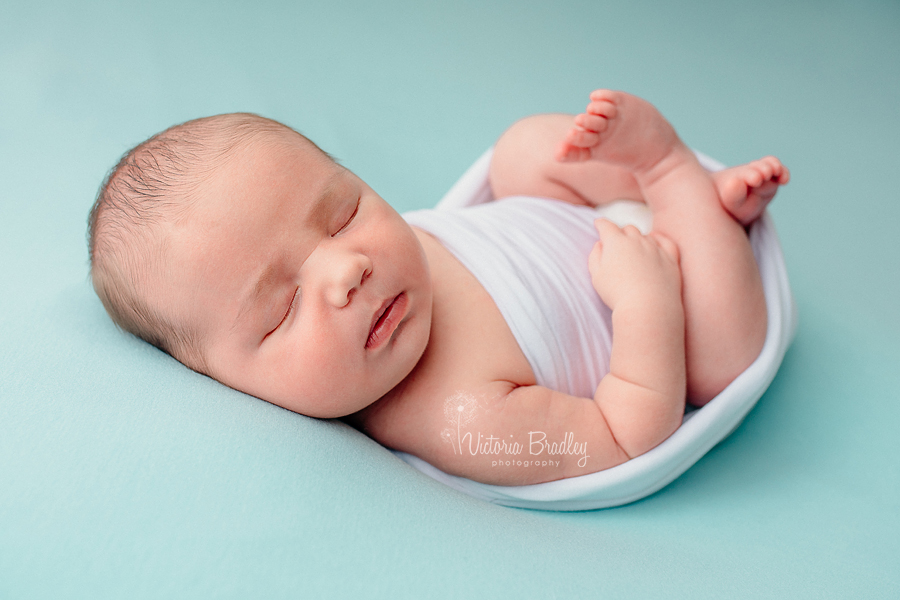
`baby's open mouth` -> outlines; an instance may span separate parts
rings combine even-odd
[[[408,299],[405,293],[402,292],[395,297],[386,301],[384,305],[376,313],[366,342],[365,347],[369,349],[374,349],[380,347],[390,339],[402,319],[405,315],[408,303]]]

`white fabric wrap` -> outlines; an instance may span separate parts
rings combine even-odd
[[[674,480],[735,429],[760,398],[773,379],[794,336],[797,319],[781,248],[770,216],[766,213],[750,228],[750,240],[762,277],[768,312],[768,330],[763,349],[754,363],[702,409],[687,413],[681,426],[674,434],[649,452],[611,469],[552,482],[521,486],[501,486],[485,484],[447,474],[416,457],[402,452],[395,452],[401,459],[422,472],[462,492],[496,504],[543,510],[585,510],[611,507],[632,502],[655,492]],[[510,325],[541,385],[585,397],[592,397],[596,383],[608,369],[610,324],[608,310],[594,295],[578,293],[541,299],[533,287],[528,294],[520,294],[527,304],[515,308],[528,311],[534,323],[532,331],[516,331],[516,325]],[[436,209],[453,209],[487,203],[493,200],[488,180],[488,172],[492,150],[488,150],[463,175],[439,203]],[[630,223],[647,233],[652,223],[646,206],[631,202],[619,202],[592,212],[622,225]],[[575,339],[597,358],[595,364],[583,371],[564,360],[566,353],[557,340]],[[539,276],[529,274],[527,264],[510,264],[510,278],[500,282],[515,294],[516,286],[546,284],[548,268]],[[579,234],[551,241],[568,252],[596,237],[595,233],[579,231],[585,221],[575,213],[589,209],[572,206],[573,224]],[[548,322],[547,312],[527,303],[544,301],[576,310],[576,318],[560,323]],[[578,327],[578,323],[593,323],[600,332],[592,341],[574,331],[566,331],[564,335],[544,335],[545,327]],[[723,165],[697,152],[701,164],[710,171],[721,169]],[[484,284],[476,260],[464,265]],[[484,240],[462,239],[458,243],[482,244]],[[504,229],[498,220],[496,231],[504,235]],[[525,240],[511,239],[508,243],[529,243]],[[537,365],[550,365],[540,373]],[[415,213],[410,213],[412,223],[416,222]],[[452,219],[455,212],[451,210],[446,215]],[[486,289],[496,299],[495,290]]]
[[[587,258],[598,237],[593,222],[597,215],[594,209],[551,200],[527,197],[515,197],[471,207],[417,211],[403,215],[407,221],[435,236],[479,281],[493,299],[532,368],[538,385],[580,397],[593,397],[596,387],[609,370],[612,335],[611,311],[600,299],[591,282]]]

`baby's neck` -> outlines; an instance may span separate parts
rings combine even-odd
[[[394,403],[405,395],[411,381],[416,379],[423,364],[428,363],[426,359],[435,339],[440,339],[440,335],[435,335],[435,325],[434,310],[432,310],[432,318],[429,339],[423,352],[414,366],[401,381],[385,394],[358,412],[342,417],[342,421],[361,431],[365,431],[365,424],[386,406]],[[413,230],[422,245],[429,263],[429,272],[432,279],[432,287],[435,288],[435,271],[433,257],[436,250],[447,253],[436,239],[421,230],[414,228]]]
[[[402,381],[386,394],[359,412],[345,417],[344,421],[390,447],[402,446],[401,440],[418,439],[424,443],[434,443],[433,437],[440,437],[440,432],[433,431],[444,419],[445,401],[458,395],[461,390],[474,389],[493,381],[511,382],[515,385],[529,385],[534,383],[534,376],[530,366],[498,308],[480,282],[435,238],[414,228],[428,260],[433,293],[429,340],[419,360]]]
[[[426,346],[425,352],[407,376],[403,379],[396,386],[361,410],[339,419],[363,433],[368,433],[366,425],[385,407],[393,404],[398,400],[405,396],[405,392],[411,380],[415,379],[416,374],[423,362],[424,357],[428,351],[428,347]]]

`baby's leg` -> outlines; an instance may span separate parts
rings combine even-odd
[[[496,144],[490,172],[490,182],[496,198],[519,195],[550,197],[577,204],[599,206],[620,199],[644,201],[640,188],[632,173],[626,168],[596,160],[554,160],[559,153],[576,152],[568,142],[559,143],[575,130],[591,134],[585,127],[592,115],[541,114],[525,118],[512,125],[500,138]],[[787,169],[774,157],[767,157],[753,162],[714,173],[712,177],[723,206],[735,219],[746,226],[757,218],[774,196],[779,185],[786,184],[789,177]],[[605,127],[604,120],[594,125]]]
[[[765,339],[767,318],[761,279],[744,229],[722,206],[713,178],[703,169],[693,154],[680,140],[672,127],[651,104],[628,94],[600,90],[592,94],[586,120],[568,133],[557,154],[559,159],[592,163],[598,161],[620,167],[632,173],[643,197],[653,212],[653,229],[674,240],[680,250],[685,312],[688,397],[694,404],[703,404],[720,392],[757,357]]]
[[[788,169],[775,157],[769,156],[749,163],[727,169],[711,174],[723,206],[737,221],[746,226],[756,220],[774,197],[779,186],[788,183],[790,176]]]
[[[563,163],[553,159],[558,144],[575,125],[576,116],[563,114],[540,114],[525,118],[513,124],[496,143],[490,171],[490,184],[496,198],[520,195],[554,198],[581,205],[598,206],[620,199],[643,201],[638,184],[631,172],[617,165],[593,161]]]

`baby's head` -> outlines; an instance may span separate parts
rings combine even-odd
[[[394,388],[418,363],[430,334],[432,289],[424,252],[412,228],[374,191],[303,136],[280,123],[249,114],[230,114],[189,121],[156,135],[127,153],[105,179],[88,221],[92,284],[116,324],[163,350],[191,368],[242,391],[311,417],[336,417],[358,412]]]

